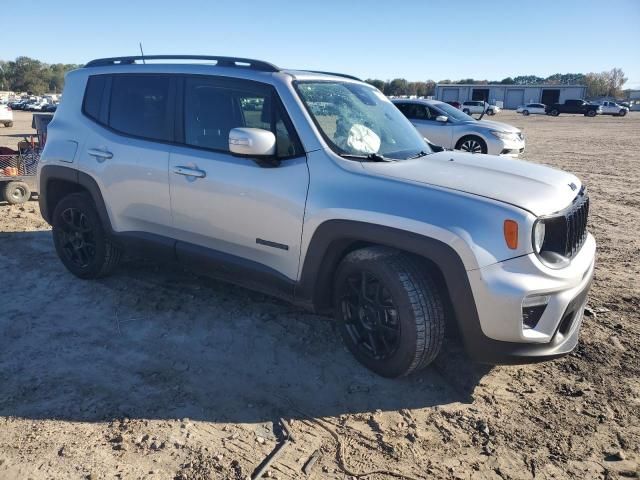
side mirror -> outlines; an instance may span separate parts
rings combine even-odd
[[[438,115],[435,120],[438,122],[445,123],[448,121],[448,117],[444,115]]]
[[[230,131],[228,139],[229,149],[232,154],[249,157],[271,157],[275,155],[276,151],[276,139],[274,134],[270,131],[257,128],[234,128]]]

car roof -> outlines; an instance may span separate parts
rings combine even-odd
[[[328,80],[362,82],[359,78],[348,74],[300,69],[282,69],[265,61],[233,57],[186,55],[155,55],[153,56],[145,56],[115,57],[92,60],[79,70],[93,72],[87,74],[126,73],[142,72],[153,73],[172,73],[217,75],[248,79],[282,78],[284,76],[298,80]]]
[[[409,99],[397,98],[393,98],[390,100],[394,103],[400,103],[398,102],[407,103],[412,103],[428,105],[437,105],[445,103],[445,102],[440,101],[431,99]]]

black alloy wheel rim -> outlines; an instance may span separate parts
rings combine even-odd
[[[94,231],[86,215],[80,210],[73,208],[68,208],[61,213],[62,224],[59,233],[59,239],[62,250],[67,258],[75,265],[81,268],[86,268],[92,262],[95,257],[96,251],[96,245]]]
[[[397,351],[400,341],[400,330],[399,313],[387,288],[372,273],[362,271],[351,275],[346,279],[340,304],[342,315],[348,335],[358,350],[368,357],[377,360],[384,360],[390,357]]]

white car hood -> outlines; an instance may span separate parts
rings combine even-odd
[[[502,131],[507,132],[521,132],[518,128],[512,126],[504,123],[488,120],[484,120],[464,121],[458,124],[468,124],[478,126],[478,125],[494,130]]]
[[[481,196],[518,206],[538,216],[554,213],[570,205],[582,187],[580,180],[572,174],[546,166],[497,156],[444,151],[416,159],[393,162],[367,162],[362,164],[365,170],[380,175],[447,188]]]

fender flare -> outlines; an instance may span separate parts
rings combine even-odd
[[[307,306],[315,311],[322,311],[331,307],[332,278],[339,263],[345,255],[357,247],[371,245],[384,245],[411,253],[428,260],[436,266],[442,275],[454,315],[461,330],[467,330],[470,326],[474,332],[481,331],[477,310],[466,269],[461,258],[453,248],[442,241],[411,232],[385,226],[349,220],[329,220],[317,227],[309,243],[299,279],[295,292],[296,303]]]
[[[39,175],[39,205],[42,217],[50,224],[52,212],[49,211],[48,198],[48,189],[49,185],[52,180],[60,180],[74,184],[88,192],[91,196],[103,226],[111,236],[113,233],[111,222],[104,201],[101,191],[96,181],[89,175],[76,169],[64,166],[56,165],[46,165],[41,168]]]

